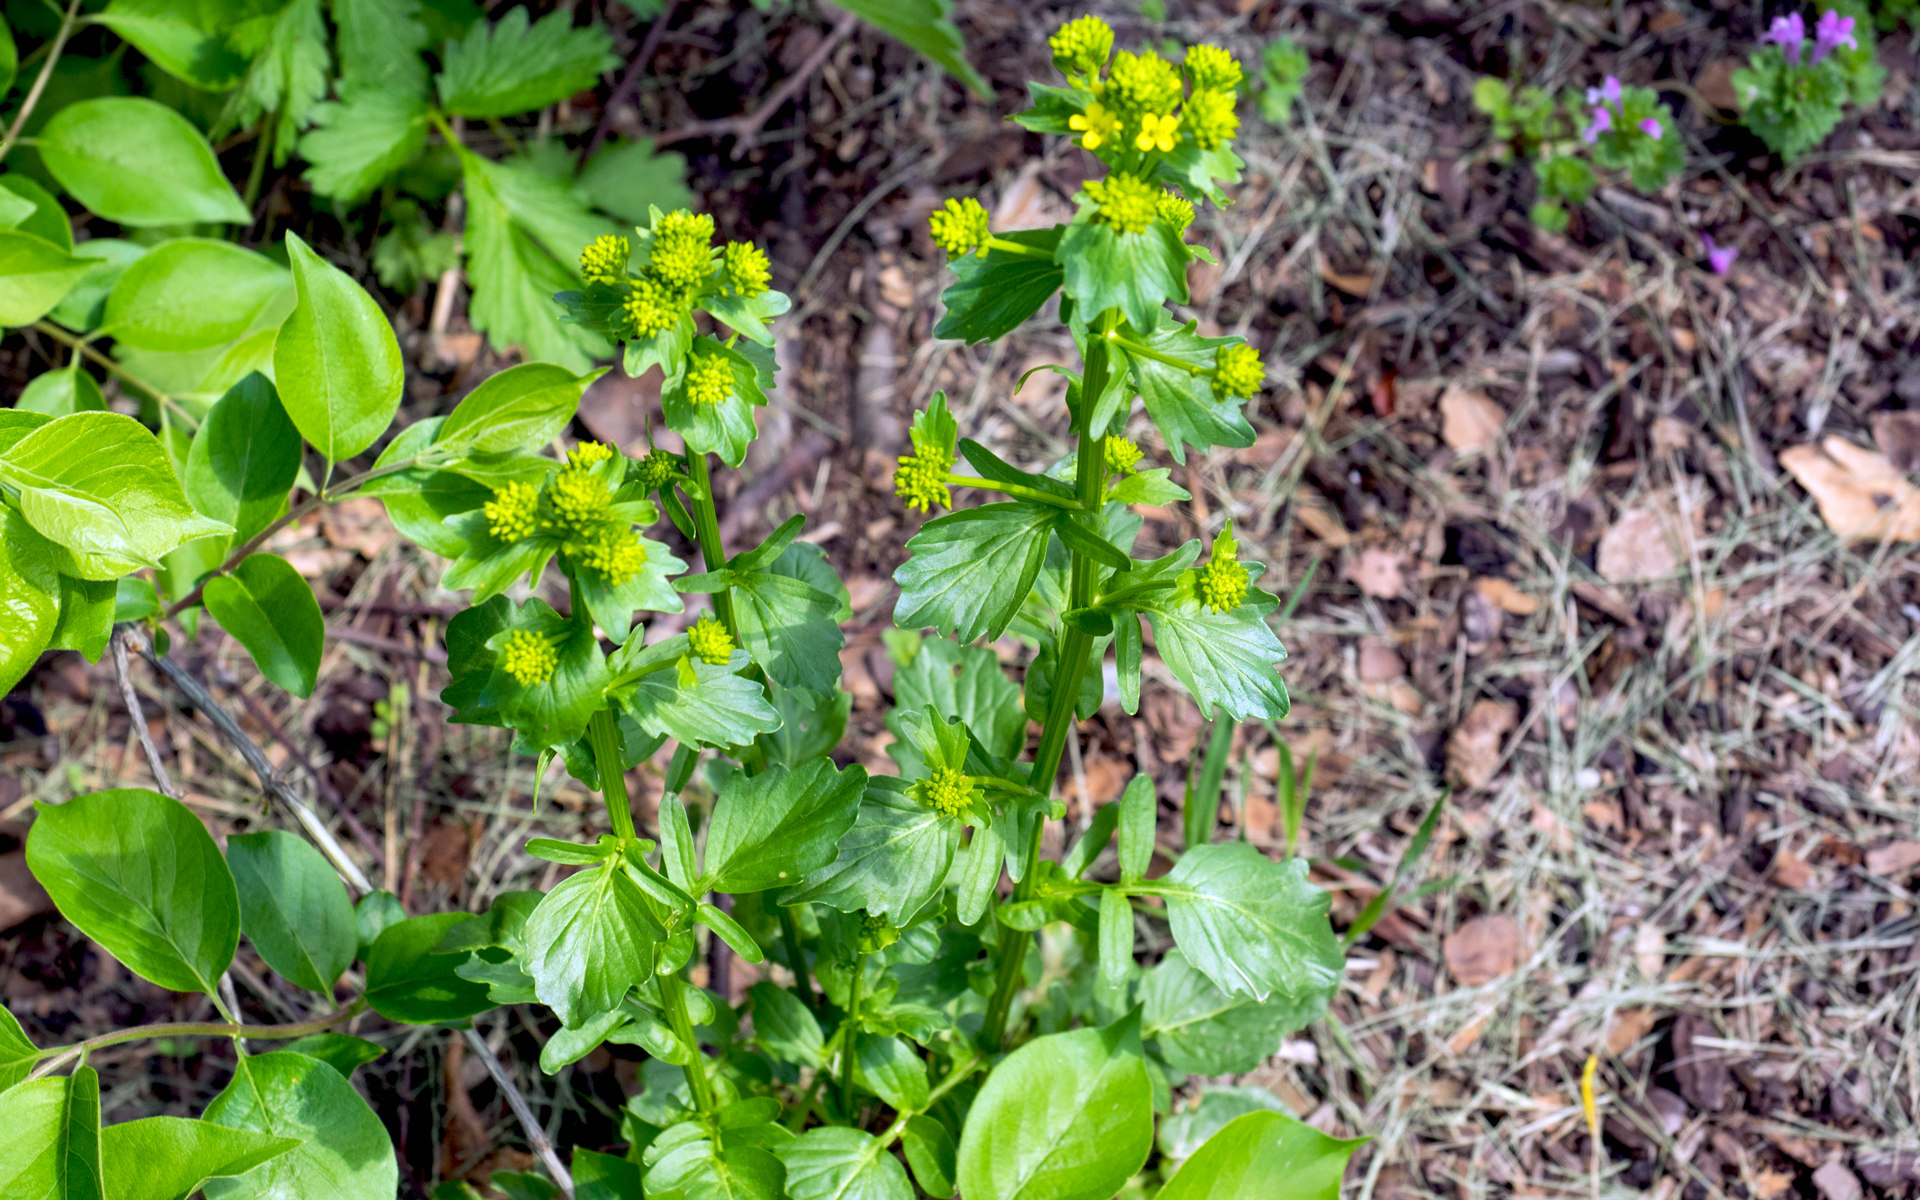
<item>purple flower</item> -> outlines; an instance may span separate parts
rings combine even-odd
[[[1710,234],[1703,234],[1703,241],[1707,252],[1706,256],[1710,270],[1717,275],[1726,276],[1729,272],[1732,264],[1739,252],[1736,247],[1718,245]]]
[[[1656,118],[1649,117],[1638,123],[1638,129],[1649,137],[1657,141],[1662,138],[1662,127]]]
[[[1787,60],[1794,66],[1800,65],[1805,34],[1805,22],[1798,12],[1787,16],[1774,18],[1768,31],[1757,40],[1762,43],[1771,42],[1780,46]]]
[[[1612,114],[1607,108],[1597,107],[1592,110],[1592,123],[1582,131],[1582,138],[1587,144],[1592,145],[1596,143],[1600,134],[1612,129]]]
[[[1815,32],[1815,44],[1812,54],[1812,62],[1818,63],[1839,46],[1844,45],[1852,49],[1859,49],[1853,34],[1855,22],[1853,17],[1844,17],[1833,10],[1828,10],[1818,20]]]
[[[1601,87],[1589,87],[1586,92],[1587,103],[1592,106],[1599,106],[1604,103],[1617,105],[1622,99],[1622,86],[1617,77],[1609,75],[1604,78]]]

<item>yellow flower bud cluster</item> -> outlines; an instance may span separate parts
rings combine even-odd
[[[687,366],[686,389],[690,400],[695,404],[719,405],[732,397],[737,385],[732,365],[722,353],[694,353]]]
[[[747,242],[730,242],[715,255],[713,217],[680,209],[657,218],[645,245],[647,262],[636,270],[629,269],[630,245],[624,237],[602,236],[581,252],[581,275],[591,284],[619,288],[615,297],[596,296],[596,305],[612,298],[619,308],[607,332],[619,340],[653,338],[684,320],[705,294],[716,292],[751,298],[767,290],[771,268],[765,253]]]
[[[541,635],[529,630],[515,630],[508,635],[502,648],[499,659],[500,667],[524,687],[548,682],[557,668],[558,658],[553,646]]]
[[[648,561],[647,551],[630,523],[614,511],[614,489],[623,481],[624,467],[617,450],[600,442],[583,442],[568,452],[568,463],[541,485],[512,480],[497,490],[482,510],[489,534],[507,545],[538,536],[553,539],[558,549],[573,565],[591,572],[610,587],[621,587],[639,574]]]
[[[641,483],[646,491],[651,492],[663,486],[673,474],[682,469],[682,465],[675,456],[663,451],[654,450],[634,465],[631,477]]]
[[[590,282],[606,284],[616,284],[625,277],[630,254],[630,244],[626,238],[613,235],[603,235],[585,248],[580,257],[580,271],[583,278]]]
[[[726,627],[709,614],[704,616],[688,630],[690,649],[693,655],[712,665],[723,665],[729,662],[735,649],[735,644]]]
[[[1215,541],[1209,562],[1197,573],[1196,592],[1202,605],[1216,612],[1229,612],[1239,607],[1248,592],[1247,571],[1237,560],[1237,543],[1228,527]]]
[[[1084,186],[1085,194],[1096,204],[1095,220],[1125,234],[1145,233],[1156,218],[1160,198],[1165,192],[1132,174],[1117,172],[1102,179],[1088,181]]]
[[[952,508],[951,495],[946,482],[953,460],[942,448],[927,444],[916,437],[913,454],[899,458],[894,483],[895,492],[909,508],[927,512],[936,505]]]
[[[539,491],[533,485],[522,482],[510,482],[495,491],[493,498],[484,504],[483,511],[490,535],[505,543],[514,543],[534,535],[538,526]]]
[[[722,271],[725,287],[735,294],[745,297],[755,296],[767,290],[770,280],[770,262],[764,251],[747,242],[729,242],[723,250]]]
[[[1104,438],[1103,452],[1107,469],[1112,472],[1122,474],[1132,474],[1142,455],[1137,445],[1132,439],[1121,436],[1109,435]]]
[[[1226,50],[1209,44],[1189,49],[1182,64],[1191,87],[1190,93],[1178,67],[1153,51],[1112,53],[1113,30],[1098,18],[1084,17],[1066,24],[1049,41],[1055,63],[1072,87],[1095,97],[1082,112],[1069,116],[1067,125],[1089,152],[1102,149],[1166,154],[1174,152],[1185,135],[1201,150],[1215,150],[1236,136],[1239,122],[1234,108],[1243,70]]]
[[[606,523],[581,548],[577,557],[583,565],[599,574],[610,587],[620,588],[636,576],[648,561],[647,553],[633,529]]]
[[[1214,378],[1217,391],[1239,399],[1247,399],[1265,382],[1265,368],[1257,351],[1244,341],[1220,347],[1215,353]]]
[[[944,766],[935,768],[931,777],[914,785],[919,801],[933,811],[947,817],[959,817],[971,807],[975,796],[975,789],[971,779],[959,770]]]
[[[988,251],[986,244],[990,236],[989,217],[984,208],[972,197],[947,200],[943,208],[934,210],[929,219],[930,232],[935,243],[953,259],[972,251],[984,258]]]

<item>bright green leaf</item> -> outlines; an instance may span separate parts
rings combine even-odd
[[[1278,1112],[1252,1112],[1231,1121],[1193,1154],[1159,1193],[1159,1200],[1337,1200],[1347,1161],[1365,1139],[1343,1141],[1329,1137],[1306,1124]]]
[[[990,504],[949,514],[926,523],[906,546],[913,555],[894,572],[902,591],[895,610],[895,623],[903,628],[933,627],[965,644],[984,636],[997,639],[1030,593],[1043,561],[1056,509],[1037,503],[1013,502]]]
[[[993,91],[966,59],[964,39],[952,21],[953,0],[843,0],[841,5],[930,60],[979,96],[990,97]]]
[[[618,64],[607,31],[596,25],[574,27],[572,13],[559,11],[530,26],[526,8],[516,6],[495,24],[476,23],[463,41],[449,43],[438,85],[442,106],[449,113],[471,117],[503,117],[540,109],[596,85],[600,73]]]
[[[262,552],[248,556],[229,573],[205,581],[203,600],[208,611],[221,626],[248,650],[263,675],[275,684],[303,699],[313,693],[325,641],[324,617],[308,584],[293,566],[278,555]]]
[[[208,143],[185,117],[154,100],[132,97],[106,97],[75,102],[56,113],[39,135],[37,146],[44,164],[63,187],[95,215],[129,226],[155,226],[215,222],[247,224],[252,215],[227,181]]]
[[[830,862],[843,835],[853,825],[867,781],[867,771],[856,764],[841,771],[827,758],[818,758],[794,770],[778,764],[757,775],[733,774],[721,788],[707,832],[704,889],[736,894],[765,890],[794,882]]]
[[[546,895],[527,922],[525,936],[528,952],[524,967],[534,979],[538,996],[570,1028],[578,1028],[588,1020],[617,1006],[630,988],[651,977],[653,945],[664,932],[648,911],[646,899],[629,875],[622,859],[615,855],[599,866],[575,873]]]
[[[792,992],[769,981],[763,980],[754,984],[749,993],[752,999],[754,1039],[770,1054],[781,1061],[818,1068],[824,1063],[824,1039],[816,1017]]]
[[[1191,693],[1205,715],[1217,707],[1236,721],[1252,718],[1280,719],[1290,711],[1290,700],[1284,683],[1275,668],[1287,655],[1265,618],[1277,604],[1273,597],[1250,586],[1246,601],[1233,611],[1214,611],[1198,602],[1190,573],[1177,590],[1151,598],[1147,610],[1162,661]]]
[[[667,212],[691,207],[696,200],[685,184],[686,159],[674,152],[656,153],[651,139],[644,138],[634,141],[611,140],[591,157],[579,176],[578,185],[597,208],[631,225],[648,225],[651,207]]]
[[[735,746],[751,743],[756,734],[777,729],[780,715],[766,702],[761,685],[737,674],[748,665],[748,654],[737,649],[728,664],[711,664],[687,657],[685,635],[648,647],[640,647],[637,639],[629,640],[628,647],[641,653],[630,659],[624,656],[614,664],[615,673],[627,668],[621,664],[648,662],[653,654],[663,656],[674,666],[644,675],[622,702],[644,731],[691,745]]]
[[[172,1200],[193,1194],[211,1179],[239,1176],[302,1145],[298,1139],[227,1128],[206,1122],[158,1115],[110,1126],[101,1131],[101,1154],[105,1171],[107,1200]]]
[[[841,672],[839,654],[846,641],[837,623],[839,597],[775,569],[731,572],[735,625],[741,641],[754,660],[777,685],[826,693],[836,688]]]
[[[228,42],[225,17],[236,15],[228,5],[203,5],[174,0],[112,0],[98,19],[169,74],[194,87],[211,92],[226,91],[240,82],[246,70],[248,60]]]
[[[247,74],[215,132],[239,127],[264,126],[262,136],[272,135],[272,163],[283,166],[294,150],[300,131],[310,123],[315,107],[326,97],[330,56],[320,0],[292,0],[281,7],[265,28],[265,44],[254,55]]]
[[[15,326],[29,325],[46,315],[94,268],[92,262],[69,254],[41,237],[16,230],[0,230],[0,325]]]
[[[1202,450],[1215,446],[1245,447],[1253,444],[1255,434],[1244,416],[1242,400],[1217,394],[1208,378],[1145,356],[1127,355],[1121,352],[1132,382],[1176,462],[1184,463],[1186,445]],[[1149,349],[1204,370],[1211,369],[1218,349],[1239,339],[1201,337],[1196,331],[1196,323],[1181,325],[1168,318],[1138,340]]]
[[[1246,995],[1229,995],[1189,964],[1179,950],[1173,950],[1147,973],[1139,998],[1144,1002],[1144,1036],[1158,1039],[1162,1057],[1176,1069],[1202,1075],[1240,1074],[1251,1071],[1272,1056],[1286,1036],[1307,1026],[1323,1014],[1331,992],[1311,991],[1297,997],[1277,994],[1263,1002]]]
[[[543,363],[524,363],[493,375],[463,398],[445,419],[433,443],[437,450],[462,454],[470,452],[499,453],[543,446],[569,424],[587,387],[606,373],[604,368],[577,375],[561,367]]]
[[[467,953],[445,954],[434,952],[449,930],[467,920],[469,913],[436,913],[401,921],[384,929],[366,956],[366,999],[373,1009],[392,1020],[413,1024],[457,1022],[494,1007],[485,986],[459,976],[455,970],[469,958]]]
[[[302,1144],[237,1179],[218,1179],[206,1185],[207,1200],[290,1200],[294,1197],[325,1197],[329,1200],[393,1200],[399,1186],[397,1160],[386,1128],[348,1081],[331,1066],[300,1054],[282,1051],[239,1059],[229,1085],[208,1105],[203,1120],[223,1127],[300,1140]]]
[[[298,300],[274,342],[273,366],[285,409],[308,442],[328,460],[336,462],[358,455],[387,429],[399,404],[404,384],[404,362],[390,323],[370,295],[343,272],[317,255],[295,234],[286,237]]]
[[[338,875],[317,849],[305,839],[279,829],[229,837],[226,859],[234,876],[240,901],[242,930],[272,969],[297,986],[331,997],[335,983],[357,957],[357,926],[353,906]]]
[[[1063,269],[1049,258],[1029,257],[991,248],[984,259],[975,254],[963,255],[947,264],[958,280],[940,295],[945,312],[934,331],[935,337],[975,343],[1000,339],[1032,317],[1063,284]],[[1012,231],[995,235],[1003,240],[1039,247],[1051,253],[1059,241],[1061,227],[1047,229]]]
[[[289,492],[299,475],[302,456],[301,436],[282,407],[273,384],[263,375],[254,372],[232,387],[208,413],[194,437],[183,480],[187,496],[198,511],[234,526],[233,542],[242,544],[288,511]]]
[[[39,1060],[36,1048],[12,1013],[0,1006],[0,1094],[7,1091],[24,1080]]]
[[[105,411],[106,405],[101,390],[90,374],[76,361],[67,368],[44,373],[33,380],[19,397],[16,406],[20,410],[44,413],[51,416],[65,416],[76,412]]]
[[[1156,329],[1167,301],[1184,304],[1189,300],[1185,272],[1190,259],[1179,235],[1163,221],[1156,221],[1142,233],[1118,233],[1112,226],[1089,219],[1077,219],[1063,231],[1054,257],[1064,270],[1063,291],[1073,300],[1075,315],[1090,322],[1109,309],[1118,308],[1136,330]]]
[[[267,257],[227,242],[196,238],[165,241],[126,267],[105,304],[102,331],[128,346],[155,351],[203,350],[230,343],[250,330],[261,313],[294,284],[289,271]]]
[[[780,897],[780,903],[820,902],[847,913],[865,909],[877,917],[890,917],[898,925],[917,913],[944,885],[958,841],[960,822],[930,810],[904,794],[897,779],[870,779],[854,825],[841,840],[836,858]]]
[[[317,1059],[349,1078],[358,1067],[382,1057],[386,1052],[386,1048],[365,1039],[345,1034],[328,1031],[278,1044],[279,1049]]]
[[[424,145],[428,128],[427,107],[421,99],[371,88],[352,92],[343,101],[320,103],[310,113],[313,126],[299,141],[300,156],[308,163],[304,176],[317,194],[352,204],[370,195],[384,180],[415,157]]]
[[[0,175],[0,191],[8,194],[0,197],[10,204],[19,200],[27,205],[27,211],[10,222],[6,227],[40,237],[67,253],[75,253],[70,218],[58,200],[30,176],[16,173]]]
[[[48,560],[50,547],[18,512],[0,504],[0,688],[11,689],[34,665],[49,644],[60,618],[61,578]]]
[[[786,1167],[785,1192],[793,1200],[913,1200],[914,1192],[904,1168],[879,1139],[864,1130],[823,1125],[775,1147],[773,1152]]]
[[[856,1039],[858,1078],[886,1104],[898,1111],[925,1109],[928,1103],[929,1087],[926,1064],[908,1043],[897,1037],[868,1035]]]
[[[1324,1007],[1344,972],[1345,960],[1329,923],[1330,896],[1306,880],[1307,862],[1303,858],[1277,864],[1247,842],[1229,842],[1191,848],[1153,890],[1166,898],[1174,941],[1188,961],[1223,990],[1264,1001],[1275,994]]]
[[[87,331],[95,330],[104,318],[105,302],[128,267],[147,253],[148,248],[122,239],[101,237],[89,239],[73,247],[70,253],[93,264],[85,275],[48,314],[52,319],[72,329]]]
[[[0,1095],[0,1128],[7,1135],[0,1139],[0,1196],[37,1200],[105,1200],[102,1182],[99,1079],[95,1068],[82,1066],[69,1077],[52,1077],[20,1085]]]

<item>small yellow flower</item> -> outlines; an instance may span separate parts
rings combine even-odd
[[[1265,369],[1258,353],[1244,341],[1219,348],[1215,354],[1214,376],[1217,389],[1227,395],[1241,399],[1249,398],[1265,381]]]
[[[545,638],[529,630],[514,630],[505,640],[499,660],[502,668],[522,686],[530,686],[548,681],[557,669],[557,654]]]
[[[607,517],[612,498],[606,485],[587,469],[574,467],[560,472],[548,490],[547,503],[558,525],[572,533],[585,536],[592,533]]]
[[[1104,438],[1104,456],[1107,468],[1111,471],[1122,474],[1132,474],[1142,455],[1135,442],[1128,438],[1115,435],[1109,435]]]
[[[718,405],[731,398],[737,383],[732,367],[728,360],[721,354],[696,354],[687,370],[686,388],[689,399],[695,404]]]
[[[577,467],[588,467],[615,457],[615,451],[605,444],[591,441],[577,444],[568,454],[568,461]]]
[[[735,648],[733,640],[725,626],[710,614],[704,616],[688,630],[690,651],[696,656],[711,665],[724,665],[730,661]]]
[[[1097,207],[1096,219],[1122,233],[1142,234],[1151,226],[1155,217],[1158,197],[1164,192],[1129,174],[1115,173],[1102,180],[1090,180],[1084,186],[1084,190]]]
[[[931,810],[948,817],[959,817],[971,807],[975,793],[974,785],[963,772],[949,767],[937,767],[929,779],[915,783],[918,799]]]
[[[726,286],[737,295],[750,298],[766,291],[770,280],[770,265],[767,255],[758,247],[746,242],[729,242],[724,249],[722,263]]]
[[[1171,152],[1176,145],[1180,119],[1173,115],[1157,115],[1149,113],[1141,117],[1141,128],[1135,139],[1135,148],[1142,151],[1158,150],[1162,152]]]
[[[1183,113],[1185,122],[1201,149],[1211,150],[1232,139],[1237,133],[1239,121],[1235,108],[1235,98],[1232,92],[1202,89],[1194,92],[1189,98]]]
[[[579,557],[582,563],[602,576],[609,586],[619,588],[635,577],[649,559],[638,537],[632,530],[606,524],[600,528],[595,537],[582,548]]]
[[[1094,78],[1111,55],[1114,39],[1113,29],[1098,17],[1087,16],[1067,23],[1048,40],[1054,64],[1064,75]]]
[[[894,479],[894,490],[908,508],[928,512],[936,505],[951,508],[952,502],[946,479],[953,459],[936,448],[915,443],[915,454],[901,457]]]
[[[1248,588],[1246,569],[1237,562],[1237,544],[1230,525],[1215,539],[1209,563],[1197,573],[1196,590],[1201,604],[1215,612],[1231,612],[1244,601]]]
[[[1081,138],[1081,145],[1089,151],[1097,149],[1103,143],[1119,134],[1122,124],[1120,118],[1100,103],[1095,102],[1089,105],[1085,113],[1071,116],[1068,122],[1070,128],[1085,135]]]
[[[968,198],[947,200],[944,207],[933,212],[928,221],[934,243],[955,259],[975,249],[982,258],[988,253],[986,243],[990,235],[989,216],[976,199]]]
[[[494,492],[494,498],[483,505],[483,514],[487,520],[489,533],[503,543],[513,543],[533,535],[537,527],[538,491],[533,485],[522,482],[510,482]]]
[[[1171,191],[1165,191],[1156,200],[1156,215],[1158,219],[1168,224],[1178,233],[1183,235],[1192,222],[1195,214],[1194,205]]]
[[[635,282],[633,290],[628,296],[624,306],[628,319],[632,322],[635,334],[640,337],[651,337],[671,327],[683,318],[686,310],[684,301],[651,279],[642,279]]]
[[[612,284],[624,277],[630,255],[630,244],[626,238],[612,235],[603,235],[583,249],[580,258],[581,276],[589,282]]]
[[[1183,63],[1196,89],[1204,89],[1230,92],[1238,87],[1243,77],[1242,69],[1227,51],[1215,45],[1202,45],[1189,48]]]

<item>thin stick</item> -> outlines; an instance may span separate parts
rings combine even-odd
[[[291,1025],[257,1026],[217,1023],[165,1023],[121,1029],[67,1046],[50,1048],[37,1053],[45,1060],[30,1073],[29,1079],[40,1078],[83,1053],[111,1045],[150,1038],[207,1036],[212,1037],[246,1037],[253,1040],[274,1039],[289,1040],[324,1031],[357,1015],[366,1007],[364,1001],[357,1000],[346,1007],[316,1019]]]
[[[607,100],[593,133],[580,156],[579,162],[583,167],[603,144],[611,127],[614,112],[634,90],[641,76],[657,51],[677,6],[677,0],[667,0],[651,24],[638,50]]]
[[[467,1042],[483,1062],[496,1084],[506,1096],[510,1107],[523,1127],[535,1153],[545,1166],[564,1196],[572,1200],[575,1194],[571,1175],[560,1161],[551,1142],[522,1094],[495,1055],[475,1030],[470,1028],[464,1031]]]
[[[124,626],[129,643],[179,688],[196,707],[206,714],[223,736],[240,754],[257,776],[264,790],[288,806],[349,886],[363,894],[374,890],[369,879],[315,814],[277,775],[271,763],[233,718],[192,675],[171,658],[156,656],[134,626]]]
[[[82,0],[72,0],[47,56],[28,94],[24,99],[13,123],[0,143],[0,159],[4,159],[18,140],[48,83],[54,68],[74,27]]]
[[[826,60],[838,43],[855,28],[858,19],[851,13],[844,15],[803,63],[753,112],[717,120],[692,122],[658,136],[654,142],[656,147],[694,138],[732,135],[737,139],[731,155],[736,160],[744,157],[765,124],[799,91]]]
[[[117,630],[111,637],[111,646],[118,683],[133,726],[160,791],[171,798],[178,799],[181,794],[171,780],[151,738],[141,704],[130,679],[125,639]]]

